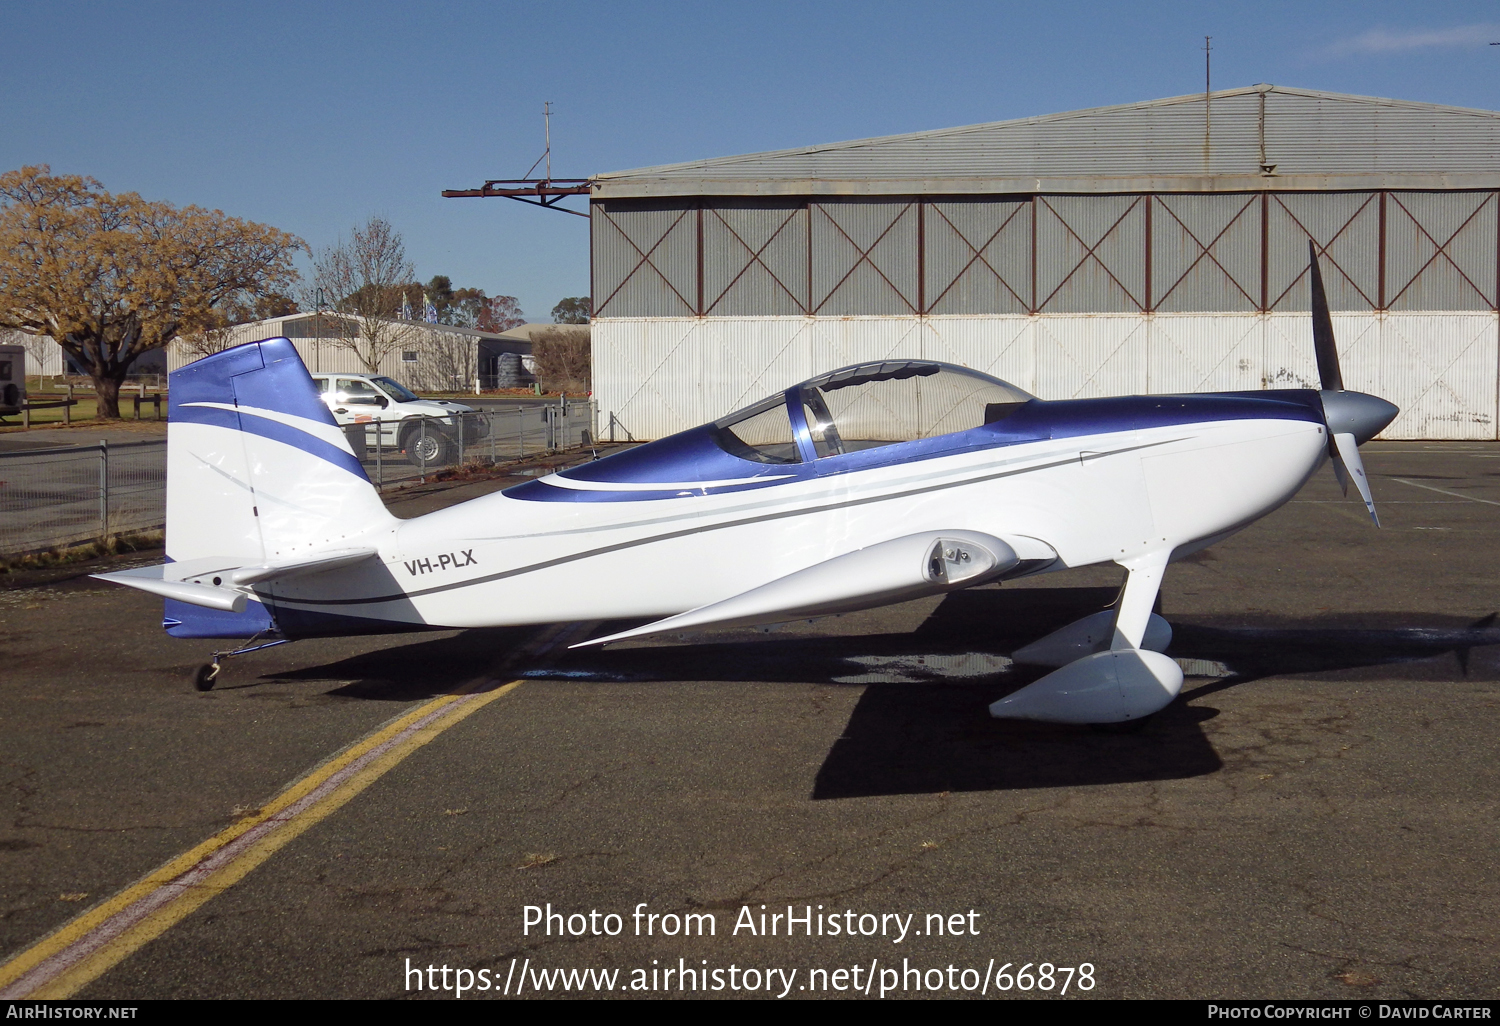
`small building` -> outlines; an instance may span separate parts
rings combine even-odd
[[[167,349],[167,367],[171,371],[215,351],[245,342],[277,337],[289,337],[310,372],[371,373],[385,375],[416,391],[436,392],[475,391],[497,387],[506,355],[514,355],[518,366],[530,360],[531,346],[529,339],[471,328],[414,321],[381,321],[376,324],[375,366],[369,366],[361,354],[373,351],[365,339],[367,321],[359,316],[315,312],[294,314],[233,326],[206,338],[178,338]]]

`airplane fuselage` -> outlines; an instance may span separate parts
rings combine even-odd
[[[351,539],[377,548],[380,558],[312,578],[274,582],[256,590],[286,636],[665,616],[712,603],[854,550],[924,531],[969,530],[1007,540],[1022,560],[1008,577],[1194,549],[1243,527],[1288,501],[1328,455],[1328,439],[1316,391],[1029,402],[1010,417],[965,431],[789,464],[768,465],[734,457],[716,443],[711,425]]]

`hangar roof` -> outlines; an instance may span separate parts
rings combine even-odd
[[[968,126],[604,173],[593,178],[595,200],[629,197],[1047,193],[1072,192],[1323,190],[1386,188],[1442,190],[1500,188],[1500,112],[1263,85],[1201,94]]]

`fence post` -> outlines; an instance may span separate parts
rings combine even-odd
[[[108,535],[109,469],[108,439],[101,439],[99,443],[100,456],[99,471],[99,496],[100,536],[101,540],[107,539]]]
[[[419,449],[419,483],[425,484],[426,456],[426,448],[425,444],[426,432],[426,423],[427,417],[423,415],[419,417],[419,439],[418,443]]]
[[[466,431],[466,414],[458,414],[456,418],[458,437],[458,457],[456,465],[458,469],[463,469],[465,452],[464,438]]]
[[[73,387],[72,383],[66,383],[66,397],[67,403],[63,408],[63,418],[65,426],[69,426],[71,422],[71,407],[73,400]]]
[[[381,417],[377,416],[374,420],[375,430],[375,444],[377,479],[377,491],[383,490],[382,431]]]
[[[518,458],[524,458],[525,454],[524,442],[525,422],[525,407],[518,407],[517,411],[518,415]]]
[[[491,467],[496,463],[496,435],[493,411],[485,411],[485,416],[488,432],[491,439]]]

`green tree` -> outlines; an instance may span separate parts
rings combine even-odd
[[[430,300],[437,312],[438,323],[502,333],[525,322],[515,296],[488,296],[482,288],[454,288],[451,279],[444,275],[435,275],[425,284],[413,283],[404,287],[403,293],[415,317],[420,320],[425,302]]]
[[[0,326],[51,337],[91,376],[98,396],[99,418],[119,418],[119,390],[136,358],[167,345],[176,336],[205,331],[223,323],[229,310],[291,286],[298,279],[291,258],[307,247],[301,239],[275,228],[192,206],[180,208],[164,202],[148,202],[135,193],[113,195],[93,178],[52,175],[47,166],[31,166],[0,175]]]
[[[563,299],[550,311],[554,323],[565,324],[588,324],[591,317],[591,297],[572,297]]]
[[[427,300],[436,308],[438,323],[456,323],[451,319],[456,298],[451,279],[444,275],[434,275],[422,290]]]

